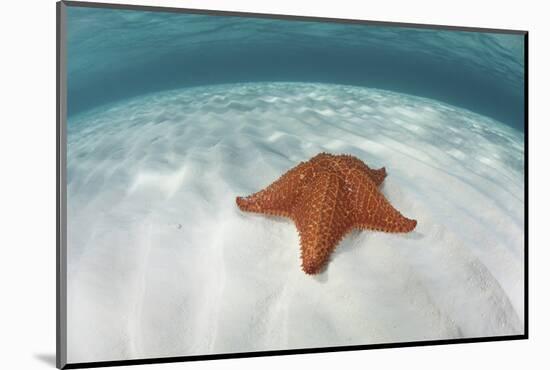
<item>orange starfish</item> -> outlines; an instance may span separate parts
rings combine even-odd
[[[367,229],[388,232],[409,232],[415,228],[418,221],[406,218],[389,203],[378,188],[386,176],[385,168],[371,169],[359,159],[350,155],[335,155],[321,153],[306,162],[302,162],[287,172],[266,188],[247,197],[237,197],[236,202],[239,208],[244,211],[287,217],[293,220],[299,232],[301,248],[302,269],[308,274],[315,274],[320,272],[341,239],[352,229]]]

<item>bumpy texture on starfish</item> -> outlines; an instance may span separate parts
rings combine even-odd
[[[385,168],[371,169],[359,159],[350,155],[335,155],[321,153],[306,162],[302,162],[284,174],[265,189],[246,197],[237,197],[236,202],[239,208],[244,211],[287,217],[293,220],[299,232],[301,248],[302,268],[307,274],[315,274],[321,271],[340,240],[352,229],[367,229],[388,232],[410,232],[416,227],[417,221],[406,218],[392,206],[378,189],[386,176]]]

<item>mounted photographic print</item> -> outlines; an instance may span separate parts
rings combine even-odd
[[[58,364],[59,368],[68,368],[333,351],[527,338],[527,31],[455,27],[66,1],[58,3]]]

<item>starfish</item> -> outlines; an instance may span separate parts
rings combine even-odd
[[[405,217],[392,206],[380,191],[379,188],[386,176],[386,168],[372,169],[356,157],[349,155],[334,155],[326,153],[320,153],[306,162],[301,162],[263,190],[246,197],[236,197],[236,204],[243,211],[286,217],[294,221],[300,237],[302,268],[306,274],[318,274],[327,263],[332,252],[344,236],[353,229],[367,229],[388,232],[410,232],[416,227],[417,221]]]

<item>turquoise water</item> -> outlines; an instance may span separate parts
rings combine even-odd
[[[398,27],[240,17],[90,8],[68,6],[68,117],[102,105],[147,93],[169,89],[226,83],[272,81],[333,83],[378,88],[434,99],[493,118],[519,130],[524,131],[524,35],[421,29]]]

